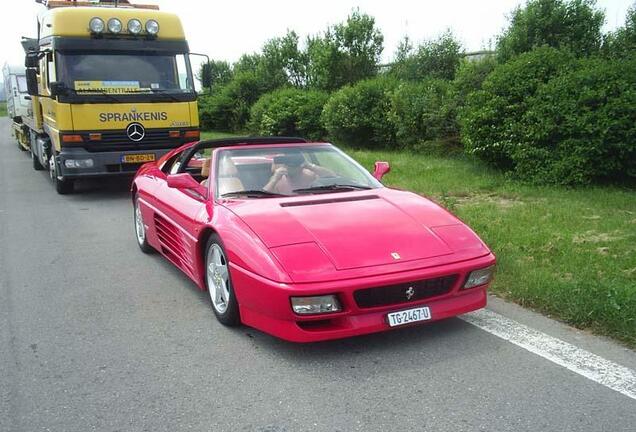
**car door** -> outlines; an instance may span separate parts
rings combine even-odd
[[[203,188],[198,191],[185,188],[169,187],[167,179],[171,173],[167,173],[166,180],[159,183],[155,193],[156,201],[153,223],[160,246],[160,252],[192,278],[196,279],[197,269],[197,242],[198,236],[206,220],[207,210],[207,193],[202,192]],[[183,174],[185,170],[179,169],[178,171]]]

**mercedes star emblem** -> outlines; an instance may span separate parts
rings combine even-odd
[[[406,299],[408,300],[412,299],[415,294],[415,291],[413,287],[411,286],[405,291]]]
[[[126,128],[128,138],[132,141],[137,142],[141,141],[145,136],[145,128],[139,123],[132,123]]]

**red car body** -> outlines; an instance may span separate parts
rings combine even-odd
[[[205,189],[197,192],[168,184],[168,175],[161,170],[162,164],[178,153],[196,145],[192,143],[173,151],[157,161],[144,165],[135,176],[132,189],[141,209],[148,243],[189,276],[202,291],[206,289],[204,260],[206,240],[212,232],[219,235],[227,251],[232,284],[238,303],[242,323],[283,339],[298,342],[320,341],[389,330],[388,313],[424,305],[430,308],[430,322],[451,317],[485,307],[487,299],[487,284],[467,289],[462,288],[470,272],[495,265],[495,257],[475,233],[456,217],[433,202],[415,193],[383,187],[369,190],[261,199],[215,197],[213,180]],[[404,290],[412,284],[431,281],[431,295],[412,301],[406,299],[388,304],[360,303],[359,290],[371,289]],[[291,296],[317,296],[323,294],[336,294],[342,306],[342,311],[323,315],[300,316],[291,309]],[[298,143],[285,146],[323,145]]]

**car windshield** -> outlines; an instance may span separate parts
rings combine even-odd
[[[216,191],[218,197],[236,197],[259,198],[290,196],[363,190],[378,188],[383,186],[355,161],[333,146],[328,145],[310,146],[268,147],[232,149],[219,149],[216,161]]]
[[[193,91],[191,74],[187,56],[183,54],[171,55],[167,54],[129,53],[103,53],[95,54],[80,52],[58,52],[57,63],[58,80],[64,82],[67,88],[73,90],[79,94],[87,94],[99,92],[119,94],[160,92],[181,93]]]

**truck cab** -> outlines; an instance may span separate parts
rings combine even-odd
[[[142,163],[155,160],[175,147],[199,139],[199,125],[197,104],[188,46],[181,23],[176,15],[160,11],[152,5],[134,5],[121,0],[116,2],[45,1],[46,10],[39,16],[37,45],[32,44],[26,55],[27,82],[33,101],[33,115],[25,121],[29,128],[29,140],[35,169],[48,169],[59,193],[72,192],[74,180],[82,178],[132,175]]]

